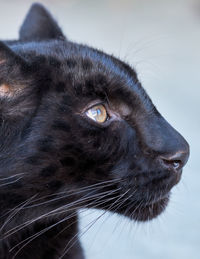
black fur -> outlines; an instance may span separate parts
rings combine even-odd
[[[159,215],[166,207],[171,189],[180,179],[182,166],[186,163],[189,152],[188,144],[164,119],[156,109],[142,87],[133,68],[112,56],[95,49],[68,41],[49,13],[40,4],[34,4],[21,27],[19,40],[0,42],[0,208],[1,226],[0,259],[50,258],[83,259],[83,253],[78,238],[78,227],[77,212],[79,208],[99,208],[117,212],[138,221],[147,221]],[[98,124],[86,116],[85,110],[95,103],[104,103],[110,117],[104,124]]]

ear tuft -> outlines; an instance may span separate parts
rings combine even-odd
[[[53,39],[65,39],[65,37],[62,32],[55,20],[53,19],[51,15],[41,4],[38,3],[34,3],[36,4],[33,4],[28,13],[20,30],[20,40],[23,41],[39,41]]]

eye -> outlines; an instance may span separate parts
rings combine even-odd
[[[104,123],[109,117],[107,113],[106,108],[102,105],[96,105],[86,111],[86,115],[91,119],[98,123]]]

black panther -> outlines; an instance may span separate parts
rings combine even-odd
[[[183,167],[187,162],[189,154],[189,146],[182,136],[164,119],[155,107],[138,80],[135,70],[129,65],[112,56],[94,48],[72,42],[66,38],[57,24],[46,9],[39,4],[33,4],[20,30],[18,40],[0,42],[0,231],[0,259],[84,259],[84,254],[78,238],[78,209],[97,208],[118,213],[137,221],[149,221],[164,211],[168,203],[172,187],[178,183],[181,177]]]

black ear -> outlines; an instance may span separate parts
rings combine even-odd
[[[51,39],[65,39],[65,37],[62,32],[55,20],[53,19],[51,15],[41,4],[36,3],[32,5],[32,6],[26,17],[24,22],[20,30],[20,40],[23,41],[39,41]]]
[[[20,88],[19,87],[24,79],[26,75],[29,71],[29,69],[28,65],[24,59],[18,55],[2,42],[0,40],[0,96],[5,96],[10,95]]]

